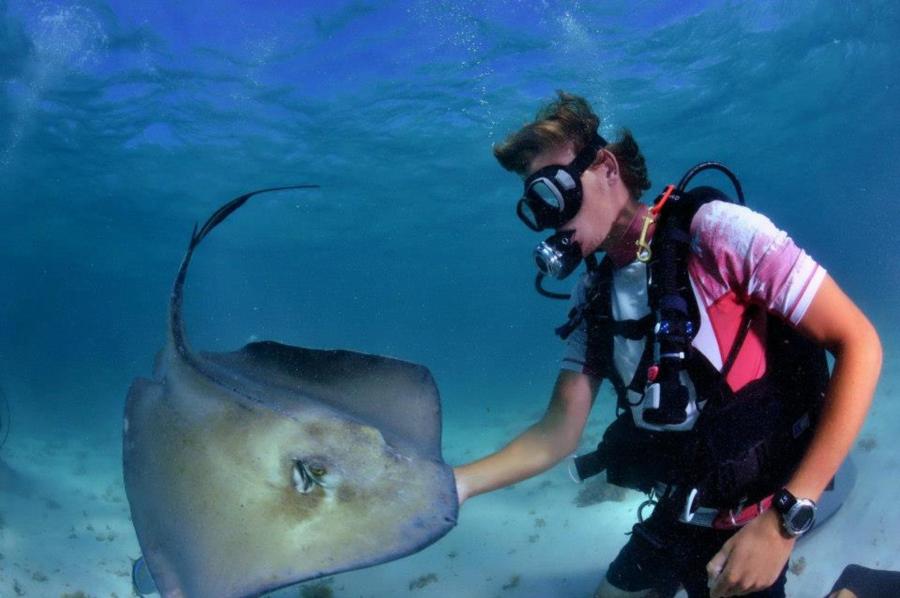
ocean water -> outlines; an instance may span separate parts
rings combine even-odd
[[[877,326],[886,350],[885,381],[894,373],[900,270],[895,252],[900,213],[900,6],[890,1],[637,2],[412,0],[408,2],[50,1],[0,0],[0,383],[11,409],[10,437],[0,456],[21,462],[32,448],[50,463],[80,443],[113,447],[95,460],[104,481],[96,491],[122,495],[117,451],[125,393],[133,377],[149,375],[164,338],[168,294],[193,226],[231,197],[256,188],[301,183],[321,184],[319,190],[274,194],[254,199],[211,235],[196,255],[186,292],[186,324],[193,346],[223,351],[265,338],[311,347],[341,347],[394,356],[429,365],[442,392],[447,459],[455,464],[486,453],[539,417],[547,402],[563,347],[552,332],[565,318],[566,306],[534,294],[531,249],[541,238],[523,227],[513,213],[521,182],[495,164],[490,147],[525,122],[559,88],[587,96],[602,118],[602,134],[614,138],[623,126],[633,131],[648,161],[654,194],[700,160],[721,160],[739,174],[750,207],[766,213],[827,269]],[[2,505],[0,589],[35,585],[28,595],[60,595],[13,566],[39,559],[47,544],[28,543]],[[467,446],[464,431],[483,421],[499,425],[496,437]],[[83,590],[109,596],[108,579],[99,574]],[[69,556],[54,556],[64,577]],[[611,416],[612,403],[598,401],[597,409]],[[465,595],[458,589],[428,595]]]

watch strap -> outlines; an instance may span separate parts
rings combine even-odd
[[[775,509],[782,515],[786,515],[797,501],[797,498],[789,491],[785,488],[782,488],[774,494],[772,504]]]

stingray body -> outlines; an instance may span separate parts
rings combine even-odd
[[[137,378],[128,393],[124,424],[124,479],[135,530],[148,567],[161,594],[167,597],[250,597],[294,583],[399,558],[428,546],[454,526],[458,509],[452,470],[442,461],[440,404],[437,389],[426,367],[381,356],[338,350],[313,350],[266,341],[248,344],[239,351],[224,353],[194,353],[187,346],[181,312],[183,286],[194,249],[212,229],[255,194],[281,188],[252,192],[226,203],[193,235],[172,289],[166,346],[158,359],[153,379]]]

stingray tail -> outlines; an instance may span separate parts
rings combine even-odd
[[[182,312],[183,288],[187,272],[194,250],[200,243],[214,228],[245,203],[253,196],[270,192],[286,190],[319,188],[319,185],[309,184],[288,186],[268,188],[253,191],[242,195],[231,200],[215,211],[199,229],[195,223],[189,245],[181,264],[173,286],[170,302],[169,321],[170,339],[176,350],[185,358],[189,358],[189,352],[186,342]]]

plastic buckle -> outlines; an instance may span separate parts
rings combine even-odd
[[[639,523],[644,523],[645,519],[644,514],[644,509],[649,506],[656,506],[657,502],[652,499],[647,499],[640,504],[637,511],[638,519]]]
[[[685,502],[684,507],[679,516],[679,521],[690,524],[703,527],[714,527],[715,522],[721,512],[716,509],[700,507],[696,508],[692,508],[695,501],[699,493],[695,487],[690,492]]]
[[[567,471],[569,475],[573,482],[580,484],[585,481],[578,475],[575,460],[577,454],[573,452],[570,456]]]
[[[644,523],[645,519],[643,513],[645,508],[649,506],[653,506],[655,507],[658,503],[657,494],[655,489],[652,487],[648,495],[648,499],[644,501],[638,506],[637,513],[639,523]]]
[[[693,520],[696,511],[691,508],[698,494],[697,488],[693,488],[689,493],[685,502],[681,518],[682,522],[689,523]]]

